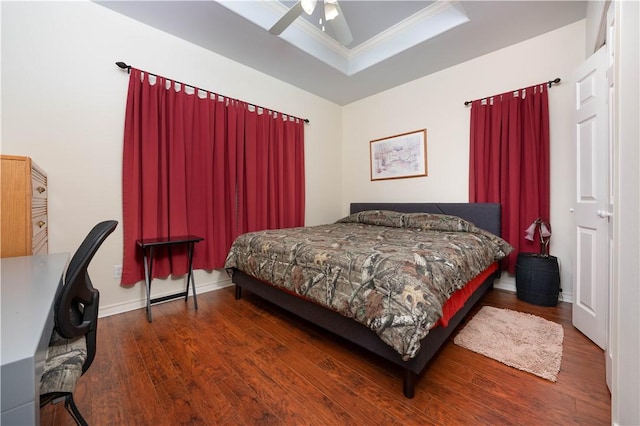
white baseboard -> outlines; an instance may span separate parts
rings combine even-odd
[[[495,282],[494,284],[494,288],[516,294],[516,289],[515,284]]]
[[[146,306],[146,298],[139,298],[141,299],[105,306],[100,306],[99,316],[100,318],[140,309],[147,307]],[[197,295],[211,291],[218,290],[233,285],[230,278],[222,280],[196,285],[196,289]],[[160,297],[172,294],[170,291],[163,294],[154,294],[153,297]]]
[[[494,288],[497,289],[507,291],[512,293],[516,293],[516,289],[515,276],[507,274],[506,272],[503,272],[499,278],[494,281]]]

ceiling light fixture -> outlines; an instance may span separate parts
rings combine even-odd
[[[332,20],[337,17],[339,13],[335,2],[332,3],[331,1],[327,0],[325,0],[324,9],[325,19],[328,21]]]
[[[312,14],[316,6],[317,2],[317,0],[301,0],[301,4],[303,9],[308,15]]]
[[[324,4],[324,11],[325,17],[324,22],[319,26],[324,30],[323,26],[328,24],[333,32],[332,37],[345,47],[353,42],[353,37],[340,6],[338,0],[321,0]],[[318,0],[298,0],[292,7],[288,9],[284,15],[269,29],[269,33],[275,35],[279,35],[293,23],[304,12],[309,15],[312,15],[317,4]]]

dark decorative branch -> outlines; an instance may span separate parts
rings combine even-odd
[[[525,239],[532,241],[534,241],[534,235],[537,229],[538,232],[540,247],[540,254],[545,257],[549,255],[549,248],[548,248],[551,236],[551,228],[549,222],[544,222],[542,218],[538,216],[525,231]]]

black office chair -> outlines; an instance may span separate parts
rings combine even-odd
[[[117,226],[118,221],[105,221],[96,225],[89,233],[73,256],[57,295],[54,308],[55,326],[48,349],[46,361],[40,383],[40,407],[52,402],[64,399],[65,408],[79,425],[87,425],[74,402],[73,393],[79,379],[87,370],[95,357],[97,324],[99,303],[99,291],[93,287],[87,268],[98,249]]]

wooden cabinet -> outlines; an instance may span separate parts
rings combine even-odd
[[[48,208],[47,203],[48,193],[46,173],[33,162],[29,157],[1,155],[0,171],[1,175],[1,214],[0,218],[1,226],[1,237],[0,258],[48,253]]]

